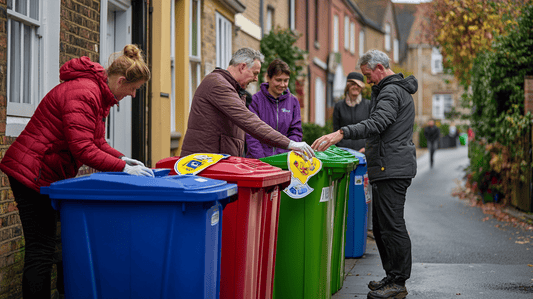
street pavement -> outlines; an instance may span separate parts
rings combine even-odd
[[[497,299],[508,298],[512,299],[533,298],[533,231],[528,231],[505,222],[500,222],[492,217],[488,217],[477,207],[472,207],[469,202],[451,196],[452,191],[461,183],[465,168],[469,163],[465,145],[452,149],[441,149],[436,152],[434,168],[429,168],[429,156],[425,154],[419,157],[417,174],[408,190],[405,211],[406,224],[411,237],[413,261],[411,277],[406,284],[409,294],[407,298],[424,298]],[[346,276],[343,287],[331,299],[365,298],[369,290],[367,286],[369,281],[382,279],[385,274],[382,268],[375,242],[369,237],[365,255],[358,259],[346,259]]]

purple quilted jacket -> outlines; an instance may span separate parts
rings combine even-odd
[[[299,142],[302,141],[302,129],[300,111],[300,105],[298,99],[287,90],[276,100],[268,91],[268,83],[262,83],[260,87],[261,90],[253,95],[253,99],[249,109],[270,126],[289,138],[291,140]],[[247,150],[246,157],[251,158],[259,158],[266,157],[286,152],[289,150],[269,146],[246,133],[246,142]]]

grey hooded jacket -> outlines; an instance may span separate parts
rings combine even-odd
[[[371,183],[375,181],[387,179],[415,178],[417,166],[415,145],[412,140],[415,111],[414,102],[412,96],[418,89],[417,79],[413,76],[405,77],[400,73],[385,77],[378,84],[373,86],[371,98],[372,105],[369,119],[363,121],[357,124],[343,127],[344,139],[359,139],[366,138],[366,148],[368,175]]]

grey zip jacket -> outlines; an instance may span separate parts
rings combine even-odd
[[[372,87],[371,101],[372,105],[369,119],[354,125],[349,125],[341,128],[344,133],[344,139],[359,139],[366,138],[366,148],[368,175],[371,183],[377,180],[414,178],[417,170],[416,155],[416,149],[412,139],[415,114],[415,108],[412,96],[418,89],[417,79],[412,75],[406,78],[401,73],[388,76]]]

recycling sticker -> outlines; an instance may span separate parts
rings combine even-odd
[[[291,150],[287,156],[288,167],[291,173],[291,182],[289,186],[283,190],[289,197],[297,199],[302,198],[306,196],[311,193],[314,189],[307,184],[310,178],[320,171],[322,167],[322,162],[318,158],[314,157],[306,162],[301,155]]]

